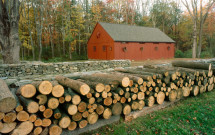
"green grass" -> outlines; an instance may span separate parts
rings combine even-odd
[[[107,135],[105,134],[118,135],[125,135],[130,134],[128,135],[145,134],[145,135],[158,134],[181,135],[206,134],[210,135],[215,134],[215,90],[211,92],[205,93],[196,97],[190,97],[183,100],[177,103],[173,106],[145,116],[137,118],[131,122],[125,123],[121,118],[120,122],[103,127],[97,130],[91,132],[86,134]]]

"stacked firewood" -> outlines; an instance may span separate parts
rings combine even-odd
[[[23,134],[27,134],[31,133],[36,135],[41,134],[57,135],[62,133],[62,129],[66,129],[71,131],[79,128],[83,128],[90,124],[95,124],[99,118],[102,119],[109,119],[113,115],[129,115],[131,111],[141,110],[146,106],[152,107],[155,103],[162,104],[166,100],[172,102],[183,97],[196,96],[205,92],[213,90],[215,82],[215,78],[213,75],[213,68],[210,64],[194,63],[187,64],[182,62],[174,62],[172,67],[158,67],[150,65],[136,68],[118,69],[108,73],[96,73],[89,75],[83,75],[73,78],[67,78],[63,76],[57,76],[54,81],[38,81],[31,84],[24,85],[17,89],[13,89],[11,93],[6,84],[2,81],[0,81],[2,93],[0,93],[0,121],[0,133]],[[197,64],[194,67],[193,64]]]

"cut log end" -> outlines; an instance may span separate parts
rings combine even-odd
[[[106,108],[103,113],[103,118],[106,119],[110,119],[111,115],[112,117],[112,112],[110,108]]]
[[[52,109],[56,109],[59,105],[59,100],[56,98],[50,98],[48,101],[48,107]]]
[[[79,123],[79,128],[83,128],[87,126],[88,123],[87,120],[81,120]]]
[[[113,115],[120,115],[122,112],[122,104],[120,103],[115,103],[112,108],[112,111]]]
[[[20,88],[20,93],[23,97],[27,98],[31,98],[36,94],[36,90],[35,86],[32,85],[32,84],[28,84],[23,86]]]
[[[25,111],[20,111],[17,115],[17,120],[20,121],[24,122],[25,121],[29,120],[29,114]]]
[[[60,85],[56,85],[53,87],[52,94],[54,97],[59,97],[63,96],[64,92],[64,87]]]
[[[99,92],[100,92],[104,91],[105,87],[104,84],[100,83],[98,83],[95,88],[96,91]]]
[[[104,111],[104,107],[101,105],[99,105],[96,109],[96,111],[98,115],[102,115]]]
[[[30,102],[27,107],[27,111],[30,113],[37,113],[39,110],[39,104],[36,102]]]
[[[177,93],[176,90],[171,90],[169,93],[168,99],[170,99],[168,100],[172,102],[175,101],[177,97]]]
[[[73,115],[77,113],[78,109],[79,108],[75,105],[69,105],[68,109],[67,110],[69,114],[69,115]]]
[[[87,118],[88,123],[91,124],[95,124],[97,122],[98,118],[98,114],[94,112],[90,114],[89,114]]]
[[[128,77],[124,77],[122,80],[122,86],[124,87],[128,87],[130,83],[130,81]]]
[[[123,108],[123,114],[126,116],[130,114],[131,112],[131,106],[126,104],[125,104]]]
[[[17,124],[16,122],[11,122],[13,123],[3,123],[3,127],[0,131],[0,133],[6,134],[9,133],[14,130]]]
[[[57,125],[52,125],[49,129],[49,135],[61,135],[62,131],[62,128]]]
[[[163,92],[159,92],[157,95],[156,100],[158,104],[163,104],[165,97],[165,93]]]
[[[51,82],[47,81],[42,81],[39,86],[38,89],[41,94],[48,95],[52,92],[53,87]]]
[[[72,131],[76,129],[77,127],[77,123],[75,122],[71,122],[68,128],[69,131]]]
[[[83,95],[87,95],[90,91],[90,87],[88,85],[84,84],[82,85],[81,85],[80,89],[80,93]]]
[[[62,128],[68,128],[71,122],[71,120],[68,116],[64,116],[66,117],[61,118],[59,122],[59,126]]]
[[[28,121],[24,121],[26,122],[23,122],[17,127],[16,128],[12,133],[14,135],[22,135],[20,134],[25,135],[26,135],[32,132],[33,128],[34,127],[32,122]]]
[[[42,133],[43,130],[42,127],[36,127],[33,132],[35,134],[33,135],[38,135]]]
[[[46,118],[42,120],[42,127],[49,127],[52,123],[53,122],[49,119]]]

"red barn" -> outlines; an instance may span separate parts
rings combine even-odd
[[[157,28],[153,28],[137,26],[133,26],[121,24],[117,24],[103,23],[99,22],[95,27],[93,32],[88,42],[88,58],[91,59],[113,60],[122,59],[138,60],[155,59],[168,58],[172,58],[174,57],[175,49],[174,50],[175,41],[174,41],[164,33],[158,29]]]

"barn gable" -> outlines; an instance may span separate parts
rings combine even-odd
[[[154,28],[138,26],[133,26],[121,24],[114,24],[99,22],[99,23],[112,38],[114,41],[119,42],[159,42],[174,43],[175,41],[173,40],[160,30],[158,28]]]

